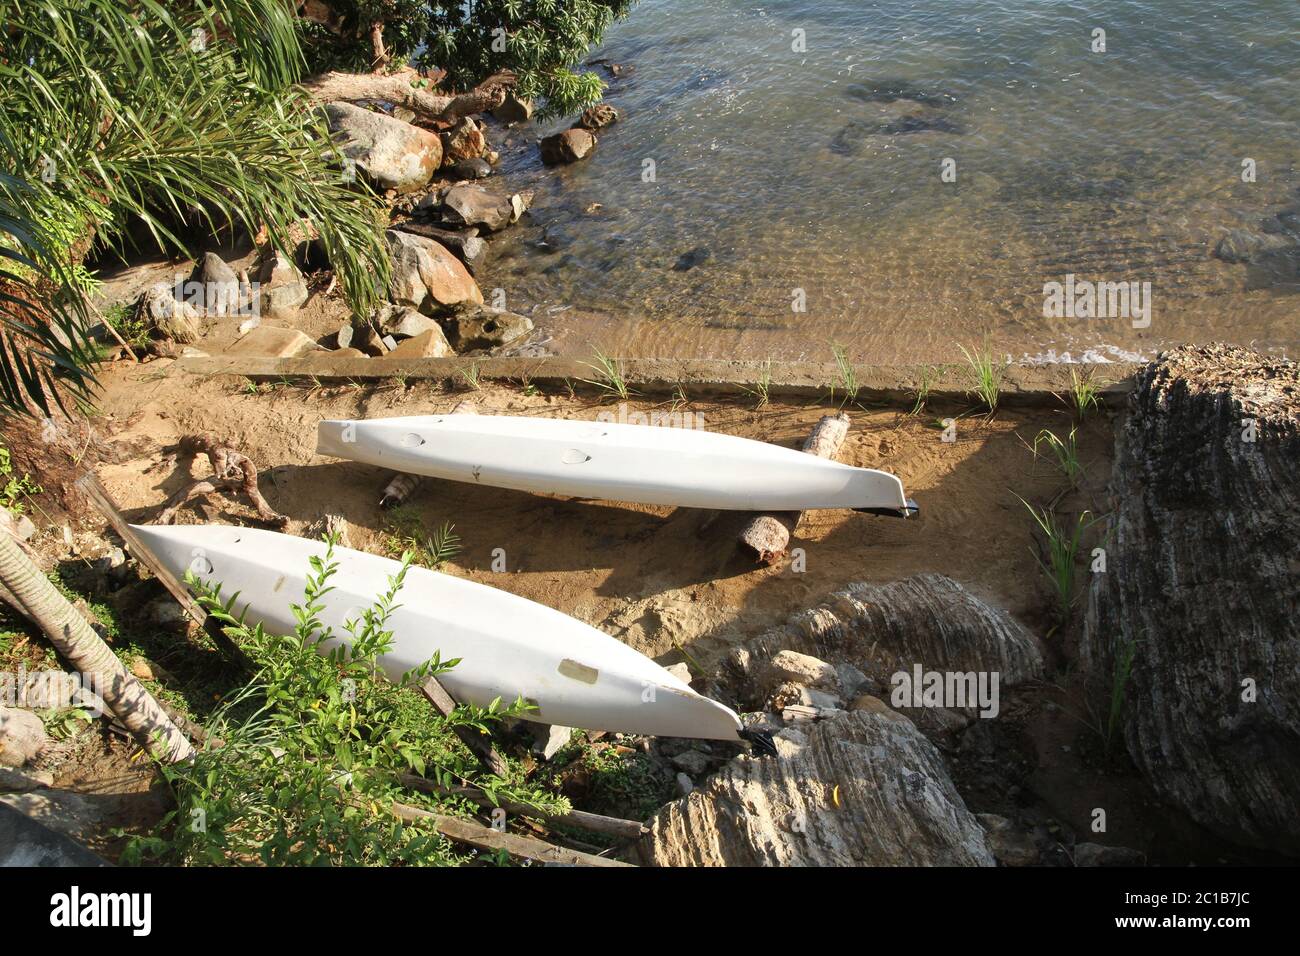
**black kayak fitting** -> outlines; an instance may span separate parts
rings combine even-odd
[[[919,507],[912,499],[906,499],[905,507],[901,508],[854,508],[854,512],[890,517],[907,518],[920,513]]]
[[[757,756],[777,756],[778,754],[772,734],[765,731],[743,729],[737,732],[740,738],[750,743],[752,752]]]

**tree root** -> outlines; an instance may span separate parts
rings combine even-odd
[[[179,509],[189,501],[220,492],[228,493],[242,491],[256,509],[261,520],[269,525],[281,528],[288,524],[288,517],[275,511],[260,493],[256,468],[250,459],[229,445],[220,441],[211,434],[185,436],[179,444],[181,451],[190,454],[206,453],[214,473],[213,477],[196,480],[170,497],[155,522],[161,525],[172,524]]]
[[[408,67],[391,73],[357,74],[333,71],[324,73],[304,81],[300,86],[315,100],[323,102],[368,100],[388,102],[411,110],[422,118],[450,124],[466,116],[496,108],[505,101],[510,79],[500,75],[492,77],[482,85],[465,93],[450,95],[417,87],[413,84],[422,77],[414,68]]]

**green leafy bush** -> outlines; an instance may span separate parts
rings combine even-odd
[[[312,560],[303,604],[291,606],[297,624],[292,635],[268,635],[260,625],[250,628],[231,612],[235,601],[189,577],[188,583],[209,611],[259,666],[255,677],[228,700],[206,727],[210,740],[191,765],[160,765],[177,802],[155,835],[131,841],[125,860],[207,865],[454,865],[469,859],[426,823],[400,823],[389,810],[394,800],[446,813],[466,813],[478,809],[460,799],[403,790],[398,775],[413,772],[447,787],[473,785],[495,799],[509,798],[551,812],[568,809],[565,801],[534,787],[482,773],[454,733],[456,726],[486,729],[506,716],[517,716],[527,708],[521,699],[506,707],[496,700],[487,708],[461,705],[447,718],[435,713],[414,688],[419,679],[451,670],[458,660],[441,661],[437,654],[394,684],[384,677],[377,661],[391,646],[394,634],[387,627],[410,563],[408,554],[384,595],[347,627],[348,639],[325,649],[336,636],[318,618],[335,569],[332,540],[324,556]]]

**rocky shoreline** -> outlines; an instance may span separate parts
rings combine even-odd
[[[394,269],[383,306],[366,316],[344,316],[333,335],[316,335],[302,328],[300,311],[311,297],[329,298],[336,289],[324,247],[311,228],[295,227],[293,248],[287,253],[275,249],[265,231],[252,239],[252,254],[240,253],[238,241],[226,245],[237,257],[210,251],[196,261],[187,279],[156,282],[126,301],[114,300],[118,290],[110,280],[101,296],[101,308],[122,315],[117,322],[102,325],[95,334],[112,355],[126,354],[120,326],[133,328],[146,355],[198,357],[209,354],[204,342],[218,320],[238,319],[236,338],[221,350],[228,354],[267,358],[291,358],[323,352],[337,359],[402,359],[497,354],[544,354],[544,345],[532,341],[533,319],[507,308],[504,288],[492,288],[486,298],[480,284],[489,281],[492,240],[525,216],[536,190],[511,191],[500,179],[501,155],[488,140],[531,120],[533,104],[506,91],[486,116],[461,115],[450,121],[431,120],[399,106],[369,108],[350,102],[329,102],[322,107],[342,160],[341,177],[362,180],[385,200],[388,221],[382,226]],[[537,156],[545,167],[579,162],[594,151],[598,133],[619,120],[618,111],[605,102],[586,109],[569,128],[536,140]]]

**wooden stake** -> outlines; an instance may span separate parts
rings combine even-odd
[[[555,846],[536,839],[497,830],[466,819],[439,814],[406,804],[394,802],[391,811],[404,822],[430,822],[439,833],[456,842],[495,852],[502,850],[515,857],[545,863],[573,866],[616,867],[632,867],[628,863]]]
[[[503,779],[509,775],[509,768],[504,758],[496,749],[489,738],[474,728],[462,726],[452,728],[456,734],[487,771]],[[436,678],[430,676],[421,681],[419,689],[428,701],[445,717],[449,717],[456,706],[456,702]]]
[[[191,619],[206,631],[227,659],[245,670],[251,670],[251,664],[246,656],[214,619],[210,619],[199,603],[188,591],[184,585],[153,553],[131,527],[93,473],[89,472],[76,481],[76,486],[100,512],[136,558],[154,574]]]
[[[773,565],[785,554],[791,535],[802,518],[802,511],[754,515],[739,534],[740,543],[761,563]],[[847,435],[850,423],[848,415],[842,412],[834,416],[825,416],[820,419],[802,446],[803,452],[833,460],[840,450]]]
[[[103,324],[136,364],[139,364],[139,358],[117,329],[109,322],[98,308],[92,305],[92,308]]]

